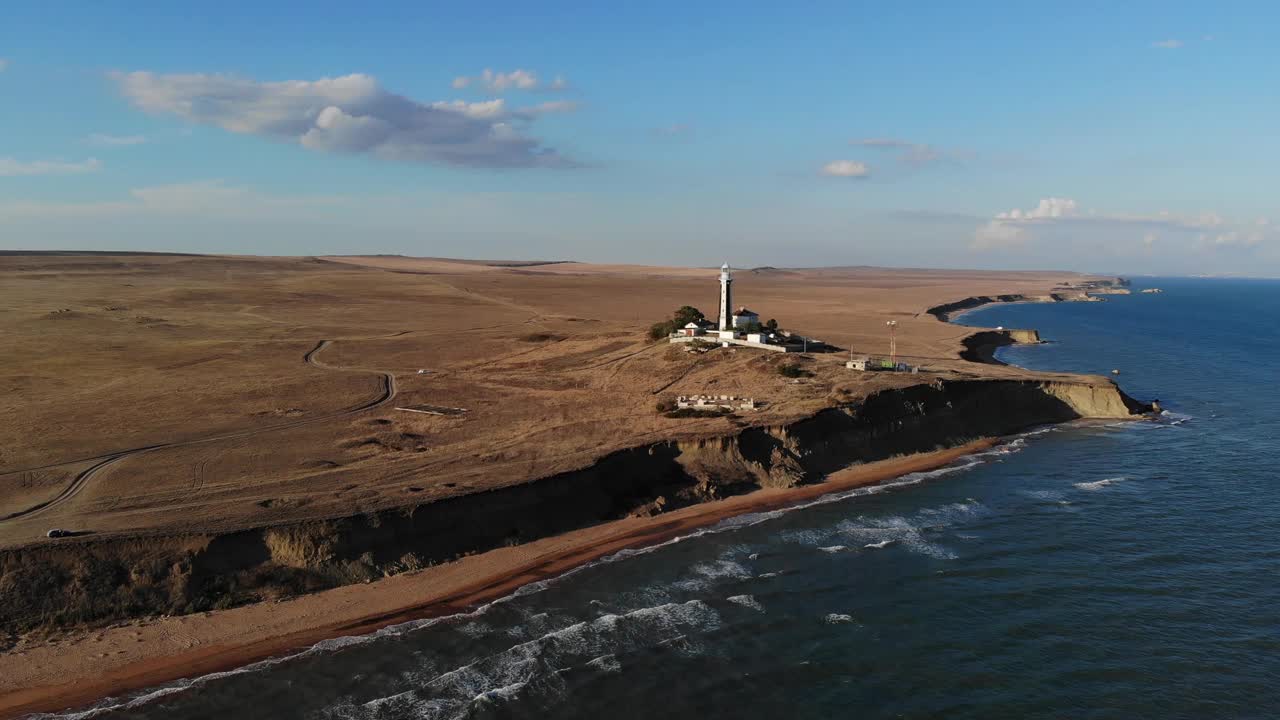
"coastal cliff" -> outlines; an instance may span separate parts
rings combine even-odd
[[[945,322],[951,321],[955,315],[992,303],[1011,303],[1020,302],[1043,303],[1072,302],[1101,302],[1105,300],[1098,295],[1130,294],[1129,281],[1124,278],[1118,278],[1088,280],[1072,286],[1060,287],[1051,292],[1043,294],[1008,294],[971,296],[963,299],[942,304],[929,308],[928,313]]]
[[[1126,418],[1148,410],[1106,378],[1081,378],[1076,381],[1012,380],[939,380],[876,393],[789,424],[743,428],[734,434],[671,440],[614,452],[586,468],[521,484],[394,510],[215,534],[158,535],[146,538],[85,538],[0,552],[0,606],[5,608],[0,630],[12,635],[30,630],[112,622],[134,617],[204,611],[370,580],[633,515],[649,515],[759,489],[821,483],[826,475],[851,466],[897,456],[961,445],[978,438],[1007,435],[1033,426],[1082,418]]]
[[[1000,347],[1016,344],[1038,344],[1042,342],[1037,330],[1029,329],[1013,330],[1001,329],[976,332],[966,337],[962,341],[963,348],[960,353],[960,358],[973,362],[1001,365],[1006,364],[995,358],[995,351]]]

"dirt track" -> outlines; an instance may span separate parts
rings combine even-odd
[[[333,413],[268,427],[251,429],[196,439],[129,449],[94,458],[84,459],[97,461],[88,468],[76,474],[70,483],[54,498],[21,511],[13,512],[1,517],[0,522],[35,517],[71,499],[81,492],[94,476],[115,463],[160,449],[173,449],[232,439],[249,438],[313,423],[329,421],[381,407],[390,403],[396,397],[396,380],[393,373],[383,371],[331,366],[319,361],[316,356],[333,341],[323,340],[304,355],[304,362],[323,369],[344,372],[371,372],[382,378],[383,388],[378,397],[354,407]],[[76,464],[82,460],[37,468],[20,469],[12,472],[20,472]],[[203,469],[200,476],[203,485]]]

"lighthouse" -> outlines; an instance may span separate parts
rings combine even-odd
[[[732,278],[727,262],[722,265],[719,277],[720,281],[720,298],[718,322],[718,330],[734,330],[731,290]]]

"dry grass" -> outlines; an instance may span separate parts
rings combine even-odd
[[[842,368],[843,354],[817,355],[803,366],[813,377],[785,378],[775,369],[784,359],[742,349],[687,354],[644,338],[647,327],[684,303],[715,310],[717,270],[562,264],[523,267],[402,258],[349,258],[336,262],[300,258],[10,255],[0,257],[0,327],[7,347],[0,378],[0,516],[55,498],[98,456],[160,444],[179,444],[132,455],[97,472],[72,496],[36,516],[0,522],[0,547],[36,542],[52,527],[107,533],[183,530],[213,532],[300,519],[345,516],[507,485],[587,465],[606,452],[666,438],[704,436],[731,431],[741,424],[781,423],[883,387],[923,381],[921,377],[850,373]],[[883,352],[885,320],[898,320],[901,352],[947,372],[1017,375],[1017,369],[979,368],[955,360],[965,330],[939,322],[924,312],[930,306],[976,294],[1047,291],[1069,274],[854,269],[739,272],[735,298],[788,328],[863,352]],[[665,417],[653,410],[658,399],[700,392],[753,396],[767,403],[765,410],[728,417]],[[384,381],[374,370],[394,374],[399,393],[391,403],[352,413],[351,409],[378,399]],[[394,407],[421,404],[467,409],[464,416],[444,417],[395,411]],[[331,341],[310,365],[303,359],[322,339]]]

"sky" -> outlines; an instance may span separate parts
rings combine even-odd
[[[105,249],[292,255],[377,253],[494,259],[566,259],[670,265],[869,265],[1077,270],[1090,272],[1280,276],[1280,95],[1278,91],[1280,6],[1267,2],[755,2],[527,3],[332,2],[96,3],[12,2],[0,11],[0,249]]]

